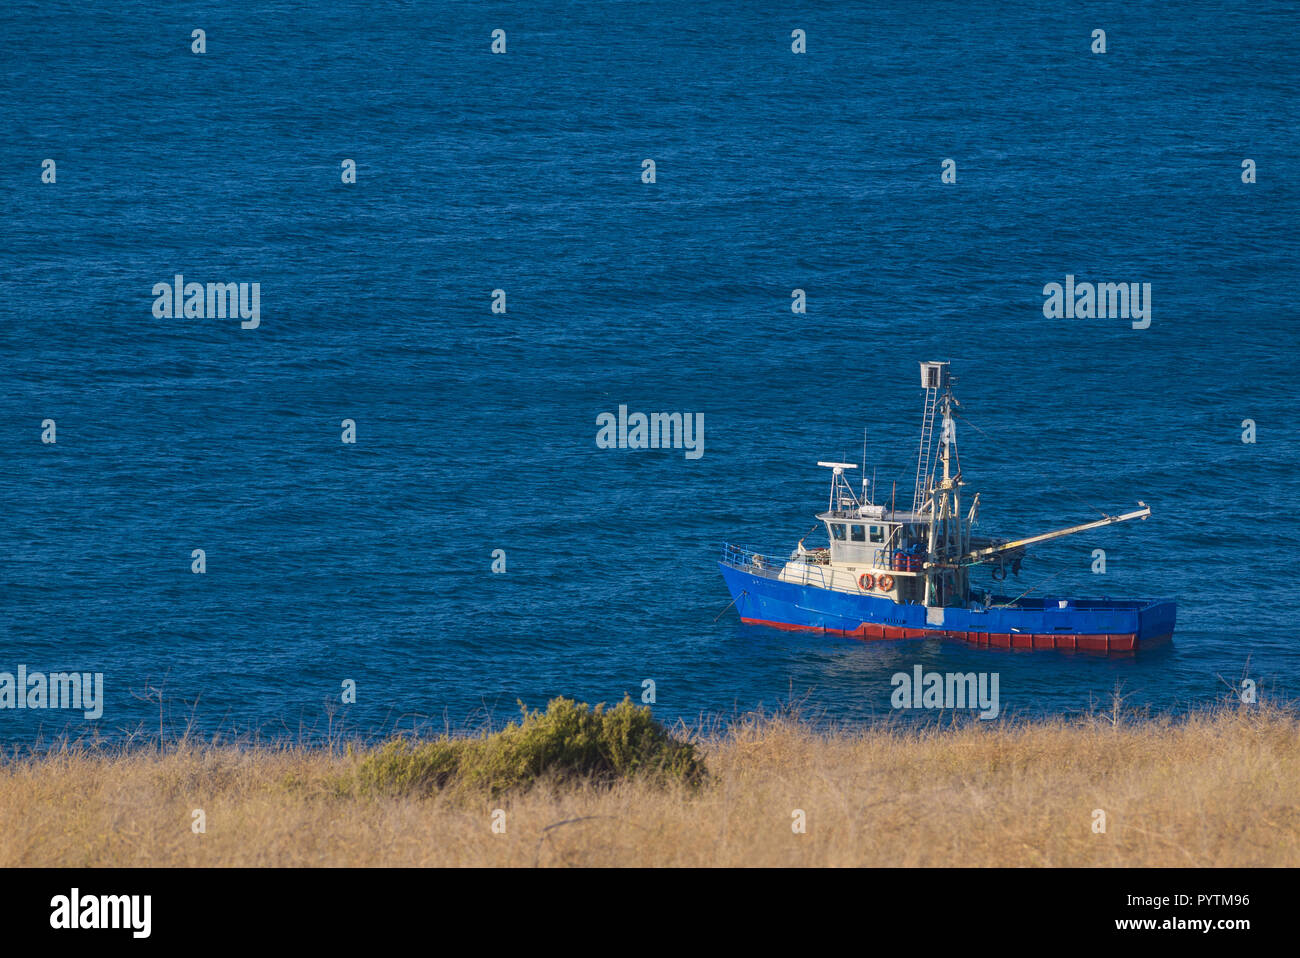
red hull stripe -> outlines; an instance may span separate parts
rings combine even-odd
[[[746,624],[761,625],[789,631],[810,631],[868,640],[889,640],[931,638],[947,638],[969,642],[976,645],[1012,649],[1044,649],[1113,652],[1132,651],[1139,646],[1137,633],[1116,634],[1030,633],[997,633],[911,628],[870,623],[864,623],[853,631],[777,622],[741,617]],[[1140,644],[1147,647],[1171,640],[1172,632],[1142,640]]]

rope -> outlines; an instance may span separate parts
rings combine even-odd
[[[1036,583],[1024,592],[1014,598],[1007,603],[994,606],[990,606],[990,608],[1010,608],[1020,599],[1026,596],[1048,582],[1058,577],[1068,571],[1071,567],[1067,566],[1062,568],[1052,575]]]
[[[1068,486],[1064,489],[1072,498],[1086,506],[1089,510],[1097,512],[1104,518],[1110,518],[1111,514],[1097,507],[1076,494]],[[953,412],[954,418],[959,418],[966,425],[973,429],[991,442],[998,443],[997,439],[963,415]],[[1052,477],[1029,466],[1028,468],[1041,478],[1052,479]],[[1021,464],[1025,465],[1022,459]]]
[[[742,592],[732,599],[716,617],[713,621],[715,623],[741,598],[747,595],[747,591],[742,590]]]
[[[1066,487],[1065,492],[1077,501],[1082,503],[1090,509],[1097,512],[1105,518],[1112,518],[1111,514],[1091,504]],[[955,417],[961,419],[965,425],[969,426],[990,441],[995,443],[999,441],[991,436],[983,429],[959,413],[954,413]],[[1190,528],[1194,526],[1200,530],[1200,525],[1194,522],[1175,515],[1162,514],[1161,521],[1170,521]],[[1036,470],[1031,466],[1027,467],[1041,477],[1051,479],[1052,477],[1042,472]]]

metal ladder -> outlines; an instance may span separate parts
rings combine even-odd
[[[926,391],[920,445],[918,456],[918,465],[914,489],[912,512],[919,512],[922,505],[930,470],[934,419],[937,407],[938,387],[928,387]]]

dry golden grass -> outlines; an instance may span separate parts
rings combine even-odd
[[[112,752],[77,746],[0,765],[0,866],[440,865],[445,866],[831,866],[1016,865],[1300,866],[1300,723],[1291,710],[1257,706],[1171,721],[1036,722],[820,733],[790,716],[743,721],[727,734],[700,737],[709,779],[699,791],[632,781],[605,788],[586,786],[543,787],[492,802],[442,796],[393,798],[363,794],[348,784],[359,759],[345,750],[263,749],[181,744],[165,751]],[[492,810],[505,810],[505,835],[492,832]],[[793,810],[806,812],[806,834],[792,832]],[[207,832],[193,833],[191,812],[202,808]],[[1105,810],[1106,832],[1093,833],[1093,810]]]

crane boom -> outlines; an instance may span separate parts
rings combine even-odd
[[[1146,519],[1151,513],[1150,508],[1139,502],[1140,509],[1115,516],[1108,516],[1099,520],[1032,536],[969,552],[963,557],[968,560],[979,561],[1005,552],[1023,548],[1030,545],[1120,522],[1135,519]]]

